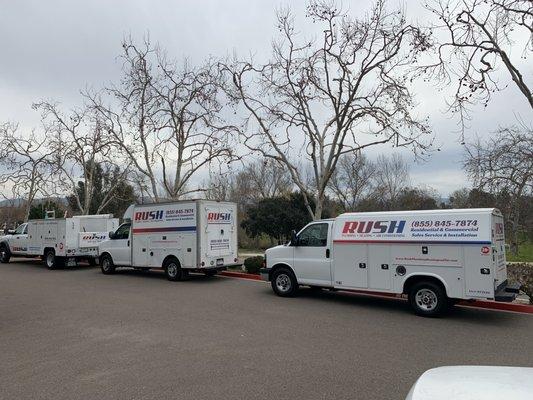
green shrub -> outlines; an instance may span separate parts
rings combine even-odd
[[[533,265],[526,263],[512,263],[507,265],[508,277],[509,281],[521,283],[521,291],[525,293],[529,298],[530,304],[533,304]]]
[[[250,257],[245,259],[244,262],[245,269],[247,273],[254,274],[259,274],[260,267],[261,268],[262,268],[264,260],[265,259],[261,256],[253,256],[255,257]]]

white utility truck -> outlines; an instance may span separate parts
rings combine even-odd
[[[30,257],[41,256],[47,268],[52,269],[59,267],[76,265],[78,260],[87,260],[91,265],[95,265],[98,254],[98,243],[108,238],[108,231],[116,228],[119,224],[119,220],[110,214],[94,215],[76,216],[69,218],[57,219],[53,218],[36,220],[31,220],[19,226],[13,234],[0,237],[0,262],[7,263],[11,257]]]
[[[337,218],[311,222],[298,233],[293,232],[290,243],[268,249],[265,254],[265,268],[261,269],[262,278],[271,282],[274,292],[281,296],[293,296],[300,285],[307,285],[312,287],[408,295],[409,302],[417,314],[425,316],[435,316],[446,310],[448,306],[459,300],[486,299],[500,301],[513,301],[518,291],[518,285],[509,285],[507,281],[503,217],[496,208],[353,213],[340,214]]]
[[[186,200],[173,202],[130,206],[123,217],[125,221],[115,232],[111,233],[109,240],[99,243],[99,250],[101,267],[103,274],[112,274],[117,267],[130,267],[138,269],[149,269],[162,268],[169,280],[175,281],[184,279],[190,272],[201,272],[207,275],[213,275],[229,266],[238,265],[237,250],[237,207],[235,203],[200,200]]]

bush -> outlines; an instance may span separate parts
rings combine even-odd
[[[511,264],[507,264],[507,268],[509,281],[517,282],[521,284],[521,291],[525,293],[529,298],[529,303],[533,305],[533,265],[526,263],[513,263]]]
[[[261,256],[253,256],[255,257],[250,257],[245,259],[244,262],[244,266],[247,273],[254,274],[259,274],[260,267],[261,268],[262,268],[264,260],[265,259]]]

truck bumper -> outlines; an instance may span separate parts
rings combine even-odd
[[[266,268],[261,268],[260,271],[260,275],[262,280],[267,282],[270,281],[270,269]]]
[[[518,294],[520,288],[520,284],[518,283],[509,284],[507,280],[503,281],[497,288],[495,292],[495,298],[494,296],[495,301],[502,302],[510,302],[514,301]]]

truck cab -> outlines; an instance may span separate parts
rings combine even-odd
[[[128,266],[132,264],[131,256],[132,258],[131,245],[131,222],[125,222],[118,227],[116,231],[109,233],[109,239],[100,243],[98,253],[102,254],[106,253],[111,255],[114,264],[118,266]]]
[[[333,219],[328,219],[313,222],[307,225],[291,238],[291,241],[287,244],[274,247],[266,250],[265,254],[266,258],[267,269],[271,269],[275,266],[285,265],[293,271],[298,278],[298,282],[303,285],[326,287],[332,287],[331,254],[331,243]]]
[[[5,263],[9,262],[11,255],[22,255],[26,254],[28,246],[28,223],[23,223],[17,227],[15,231],[11,234],[0,237],[0,262]]]

